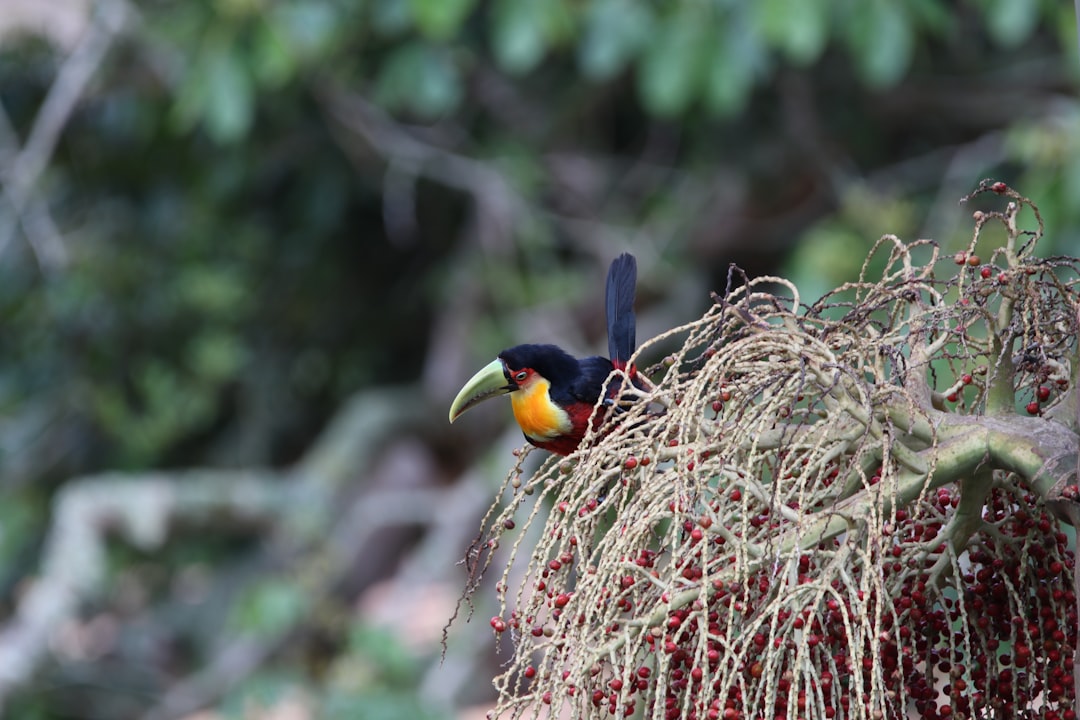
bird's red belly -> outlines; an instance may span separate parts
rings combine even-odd
[[[543,441],[539,441],[526,436],[530,443],[537,447],[559,455],[568,455],[577,449],[583,436],[575,434],[569,434],[551,440]]]

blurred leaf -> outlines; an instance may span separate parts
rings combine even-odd
[[[235,50],[222,46],[213,49],[209,55],[206,75],[204,79],[207,84],[206,104],[204,111],[208,134],[220,143],[229,143],[239,139],[246,134],[252,122],[254,110],[254,91],[248,72]]]
[[[173,281],[173,291],[178,302],[200,313],[229,317],[238,314],[245,304],[248,296],[248,290],[238,273],[226,267],[188,266],[180,268]]]
[[[376,91],[376,99],[388,108],[400,110],[410,110],[426,117],[435,117],[453,110],[460,101],[462,93],[460,76],[456,67],[446,53],[422,43],[410,43],[394,49],[380,71]]]
[[[546,14],[556,5],[552,0],[531,0],[525,3],[518,0],[497,0],[493,10],[494,27],[492,40],[495,58],[502,69],[510,73],[521,73],[528,72],[543,58],[547,43],[545,35]]]
[[[909,201],[876,191],[866,185],[852,184],[844,191],[840,213],[818,223],[806,232],[785,264],[785,275],[795,281],[807,302],[813,302],[826,293],[842,284],[856,279],[874,239],[890,232],[904,238],[917,231],[917,213]],[[888,250],[875,254],[869,272],[871,277],[885,267]]]
[[[461,25],[476,4],[476,0],[407,0],[417,26],[423,33],[434,39],[447,39],[457,33]]]
[[[23,549],[38,530],[43,520],[41,510],[26,498],[9,494],[0,505],[0,567],[11,568],[15,559],[14,554]]]
[[[341,30],[343,18],[335,5],[325,0],[295,0],[291,2],[271,3],[269,15],[278,34],[285,39],[294,56],[310,60],[315,60],[323,57],[331,50],[336,37]]]
[[[213,388],[191,383],[172,366],[164,361],[155,358],[147,361],[135,371],[133,378],[141,406],[130,411],[133,416],[124,418],[124,426],[117,428],[117,432],[126,432],[126,439],[133,452],[133,461],[139,464],[147,462],[179,437],[208,419],[213,407]]]
[[[827,0],[757,0],[753,5],[756,28],[766,40],[798,63],[805,64],[816,60],[820,55],[828,39],[829,19],[832,4]]]
[[[387,37],[402,34],[412,26],[412,14],[408,3],[401,0],[375,0],[371,4],[371,19],[374,30],[380,35]]]
[[[280,86],[290,78],[295,70],[294,57],[285,39],[274,24],[261,22],[256,26],[253,38],[252,56],[253,74],[261,84],[272,87]]]
[[[952,4],[943,3],[942,0],[907,0],[907,6],[910,10],[913,20],[919,26],[939,35],[946,33],[954,23],[955,17]]]
[[[232,621],[239,630],[261,636],[270,636],[285,631],[293,625],[307,608],[308,600],[301,587],[294,583],[278,578],[270,578],[257,583],[251,587],[235,606]]]
[[[1075,208],[1080,206],[1080,163],[1072,162],[1065,162],[1061,164],[1061,201],[1065,206]],[[1067,155],[1074,157],[1076,156],[1075,149]]]
[[[409,683],[416,666],[416,661],[404,646],[399,638],[387,630],[372,626],[364,622],[355,622],[351,625],[348,639],[350,654],[377,659],[380,676],[380,684]]]
[[[705,88],[705,102],[710,111],[720,115],[728,115],[742,109],[757,77],[764,74],[768,64],[768,57],[760,42],[760,36],[748,28],[742,13],[732,16],[725,25],[727,31],[725,40],[714,45]]]
[[[696,3],[686,3],[677,6],[675,11],[662,20],[653,41],[649,46],[639,73],[639,86],[642,97],[649,111],[657,115],[670,117],[686,110],[701,88],[704,73],[710,58],[710,50],[716,27],[711,16]]]
[[[245,357],[244,348],[233,335],[219,331],[205,331],[197,334],[189,343],[188,362],[192,370],[202,381],[220,383],[233,379],[243,364]]]
[[[422,720],[450,715],[438,715],[422,705],[413,689],[417,681],[417,661],[396,635],[358,620],[350,626],[347,652],[334,665],[327,684],[327,695],[321,707],[319,717],[328,720],[396,720],[400,718],[414,718]]]
[[[185,79],[180,91],[173,117],[181,130],[188,130],[198,123],[203,123],[209,136],[218,143],[227,144],[240,139],[247,133],[252,121],[254,110],[254,90],[250,76],[228,40],[223,37],[205,45]]]
[[[346,690],[331,693],[321,707],[320,717],[324,720],[401,720],[405,718],[412,720],[432,720],[439,717],[451,718],[455,715],[449,712],[439,715],[422,706],[416,692],[392,692],[377,689],[369,692],[351,692]]]
[[[985,11],[988,30],[997,42],[1008,47],[1018,45],[1029,37],[1037,24],[1040,8],[1039,0],[987,0]],[[1075,18],[1072,26],[1075,28]]]
[[[1074,83],[1080,82],[1080,46],[1077,41],[1077,20],[1075,8],[1066,3],[1052,4],[1047,13],[1045,24],[1049,26],[1057,37],[1057,47],[1062,49],[1061,64],[1064,68],[1065,75]]]
[[[271,670],[264,670],[253,675],[243,683],[233,689],[224,698],[221,704],[221,711],[228,720],[249,720],[253,717],[262,717],[272,714],[277,717],[279,713],[271,713],[272,709],[279,706],[288,699],[300,696],[305,688],[304,679],[296,674]]]
[[[914,44],[913,27],[902,3],[891,0],[855,0],[854,4],[849,5],[851,11],[847,25],[848,43],[855,57],[856,67],[863,79],[870,87],[881,88],[891,86],[900,80],[910,64]]]
[[[623,70],[638,54],[648,39],[653,23],[652,12],[649,5],[633,0],[597,0],[586,7],[586,27],[578,48],[578,60],[582,71],[587,78],[596,81],[607,80]]]
[[[243,18],[259,12],[260,4],[259,0],[216,0],[213,4],[214,10],[228,18]]]
[[[803,302],[812,303],[841,283],[857,277],[867,248],[865,238],[854,229],[834,221],[826,221],[808,231],[796,246],[792,254],[785,263],[784,274],[798,285]]]

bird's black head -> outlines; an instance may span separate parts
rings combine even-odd
[[[520,386],[530,381],[534,374],[542,377],[554,385],[572,381],[580,372],[579,361],[557,346],[548,344],[523,344],[504,350],[498,356],[503,363],[505,376],[510,383]]]

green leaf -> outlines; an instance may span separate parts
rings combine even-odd
[[[400,638],[385,629],[358,622],[351,623],[347,639],[350,654],[378,659],[379,679],[382,685],[399,685],[406,686],[416,671],[416,660],[402,644]]]
[[[525,73],[535,67],[543,57],[547,46],[547,41],[545,36],[546,12],[551,0],[531,0],[524,2],[517,0],[499,0],[494,7],[493,16],[494,23],[493,46],[495,58],[502,69],[510,73]]]
[[[43,520],[40,509],[30,498],[12,492],[7,497],[8,502],[0,503],[0,563],[10,568],[15,561],[15,555],[20,549],[24,549]]]
[[[234,379],[243,364],[245,354],[243,347],[233,335],[217,330],[205,330],[195,335],[188,343],[188,364],[199,380],[204,382],[221,383]]]
[[[258,635],[267,636],[274,635],[287,630],[296,622],[305,610],[308,602],[301,589],[295,584],[279,578],[273,578],[258,583],[240,600],[235,610],[233,620],[241,630]]]
[[[402,34],[412,26],[412,15],[410,11],[409,4],[400,0],[375,0],[371,5],[371,22],[376,33],[382,36],[390,37]]]
[[[284,37],[276,26],[268,22],[260,22],[256,27],[252,40],[252,67],[253,73],[260,83],[272,87],[281,87],[295,72],[295,58]]]
[[[578,59],[582,71],[587,78],[596,81],[608,80],[621,71],[636,57],[648,39],[653,22],[650,6],[631,0],[597,0],[587,6],[586,27],[579,46]]]
[[[294,55],[309,60],[316,60],[328,54],[332,51],[336,37],[341,28],[341,19],[340,14],[333,5],[323,0],[305,0],[298,2],[292,2],[270,5],[271,9],[268,15],[280,35],[285,39]]]
[[[462,23],[475,6],[477,0],[407,0],[417,26],[421,32],[432,38],[439,39],[448,39],[458,32]]]
[[[710,40],[715,29],[710,16],[696,4],[684,4],[662,21],[655,40],[649,47],[639,74],[639,89],[648,110],[655,115],[672,117],[686,110],[701,88],[710,53]]]
[[[1018,45],[1029,37],[1037,24],[1039,13],[1039,4],[1037,0],[989,0],[986,10],[986,22],[991,36],[999,43],[1007,47],[1012,47]]]
[[[941,35],[947,34],[956,21],[951,7],[944,6],[941,0],[907,0],[907,4],[914,22],[922,28],[932,34]]]
[[[855,57],[857,70],[867,84],[875,88],[889,87],[899,81],[908,67],[912,56],[914,44],[913,28],[902,4],[893,0],[856,0],[852,6],[848,27],[848,43]]]
[[[807,64],[817,60],[824,48],[828,37],[830,5],[826,0],[756,0],[752,7],[757,31],[772,45],[776,47],[797,63]]]
[[[346,689],[329,692],[321,704],[319,717],[323,720],[398,720],[405,718],[412,720],[430,720],[452,717],[445,713],[441,714],[423,705],[415,690],[405,691],[401,690],[393,691],[380,688],[373,688],[360,693]]]
[[[251,126],[254,112],[254,92],[250,75],[233,49],[227,46],[213,46],[208,55],[202,80],[206,83],[205,105],[202,109],[207,131],[211,138],[222,144],[228,144],[243,138]]]
[[[409,43],[392,50],[379,73],[375,96],[380,103],[391,109],[411,111],[426,117],[435,117],[453,110],[461,100],[461,81],[457,67],[447,53],[423,43]]]
[[[271,668],[264,668],[253,674],[242,683],[235,684],[221,700],[220,709],[227,720],[248,720],[260,710],[264,710],[277,706],[287,699],[303,691],[305,679],[296,674]]]
[[[194,266],[182,268],[173,275],[171,292],[180,306],[195,310],[199,315],[207,316],[230,317],[244,307],[250,288],[245,286],[243,276],[237,271],[221,267]]]
[[[725,24],[725,37],[713,47],[713,54],[705,86],[705,102],[710,111],[719,115],[729,115],[742,109],[757,77],[765,74],[769,64],[768,55],[760,40],[761,36],[749,28],[747,20],[741,13],[730,17]]]
[[[829,219],[812,228],[795,244],[793,253],[786,264],[785,273],[797,283],[801,293],[808,299],[815,300],[840,284],[856,278],[866,253],[866,242],[862,235],[835,219]]]

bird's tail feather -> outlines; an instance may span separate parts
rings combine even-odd
[[[636,346],[636,320],[634,310],[637,270],[635,257],[627,253],[623,253],[613,260],[609,269],[606,285],[606,313],[609,357],[616,367],[624,369]]]

